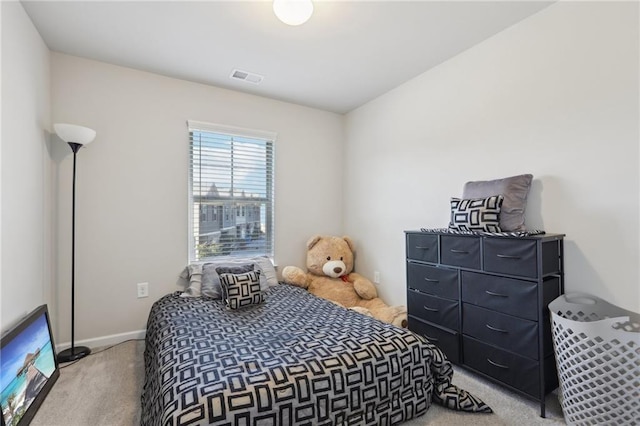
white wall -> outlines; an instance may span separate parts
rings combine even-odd
[[[49,213],[51,206],[51,176],[52,164],[49,153],[50,102],[49,51],[19,2],[1,2],[2,66],[1,186],[1,276],[0,280],[1,318],[0,327],[4,332],[22,317],[38,306],[49,301],[52,275],[51,266],[51,221]]]
[[[405,303],[404,229],[447,225],[449,196],[460,195],[463,182],[530,172],[535,176],[526,225],[566,234],[567,290],[583,290],[638,311],[639,158],[638,153],[638,4],[558,3],[347,115],[346,124],[339,115],[55,53],[50,55],[19,4],[2,2],[2,252],[2,329],[42,302],[49,302],[58,344],[69,340],[71,151],[56,138],[49,146],[47,131],[55,121],[78,123],[97,129],[97,141],[80,151],[78,164],[76,340],[93,339],[143,329],[151,302],[176,288],[177,276],[187,261],[187,119],[191,119],[278,132],[276,174],[276,260],[279,265],[304,265],[304,242],[313,233],[350,234],[358,245],[357,270],[371,277],[375,269],[381,271],[381,295],[390,303]],[[135,283],[150,281],[150,298],[135,299]]]
[[[52,58],[52,122],[67,122],[89,126],[97,131],[96,141],[78,152],[76,244],[76,341],[144,329],[151,304],[162,295],[177,290],[178,275],[188,262],[187,233],[188,136],[186,120],[195,120],[276,132],[276,220],[275,259],[279,266],[304,265],[305,241],[316,232],[339,233],[342,229],[342,176],[343,116],[250,95],[174,79],[61,54],[53,53]],[[57,278],[60,312],[68,312],[70,261],[70,227],[72,155],[68,147],[57,143],[53,157],[59,162],[56,186],[59,193],[57,263],[59,272]],[[60,343],[70,339],[68,318],[59,316],[56,325]],[[150,298],[136,299],[137,282],[149,282]]]
[[[639,282],[639,97],[638,68],[639,57],[638,2],[559,2],[348,114],[346,126],[345,229],[360,245],[355,269],[371,277],[375,269],[381,272],[381,293],[389,303],[405,303],[404,230],[447,226],[450,196],[460,196],[465,181],[497,178],[532,172],[534,181],[528,207],[526,225],[530,228],[565,234],[566,290],[588,292],[625,308],[640,311]]]

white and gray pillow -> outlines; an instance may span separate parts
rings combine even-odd
[[[485,198],[467,199],[451,198],[451,216],[449,226],[450,229],[461,231],[501,232],[500,221],[501,206],[503,203],[503,195],[495,195]]]
[[[223,290],[225,303],[228,308],[233,310],[260,304],[264,301],[264,297],[260,288],[260,271],[257,270],[240,274],[224,273],[220,273],[220,280]]]

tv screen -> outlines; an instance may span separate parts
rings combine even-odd
[[[1,426],[23,426],[28,425],[53,385],[59,376],[59,370],[56,358],[47,305],[42,305],[32,312],[16,326],[0,338],[0,404],[2,409]]]

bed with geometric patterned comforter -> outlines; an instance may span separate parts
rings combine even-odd
[[[280,284],[264,291],[265,301],[259,305],[239,310],[228,310],[222,300],[180,297],[180,291],[167,295],[153,304],[147,324],[145,359],[145,382],[142,397],[141,425],[145,426],[214,424],[219,425],[369,425],[394,424],[425,414],[433,400],[449,408],[468,411],[490,412],[490,408],[477,398],[451,384],[452,366],[439,349],[413,333],[343,308],[316,297],[301,288]]]

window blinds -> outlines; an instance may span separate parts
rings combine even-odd
[[[191,261],[224,256],[240,257],[262,255],[273,257],[274,189],[274,146],[275,134],[271,133],[189,121],[190,145],[190,177],[189,181],[190,209]]]

